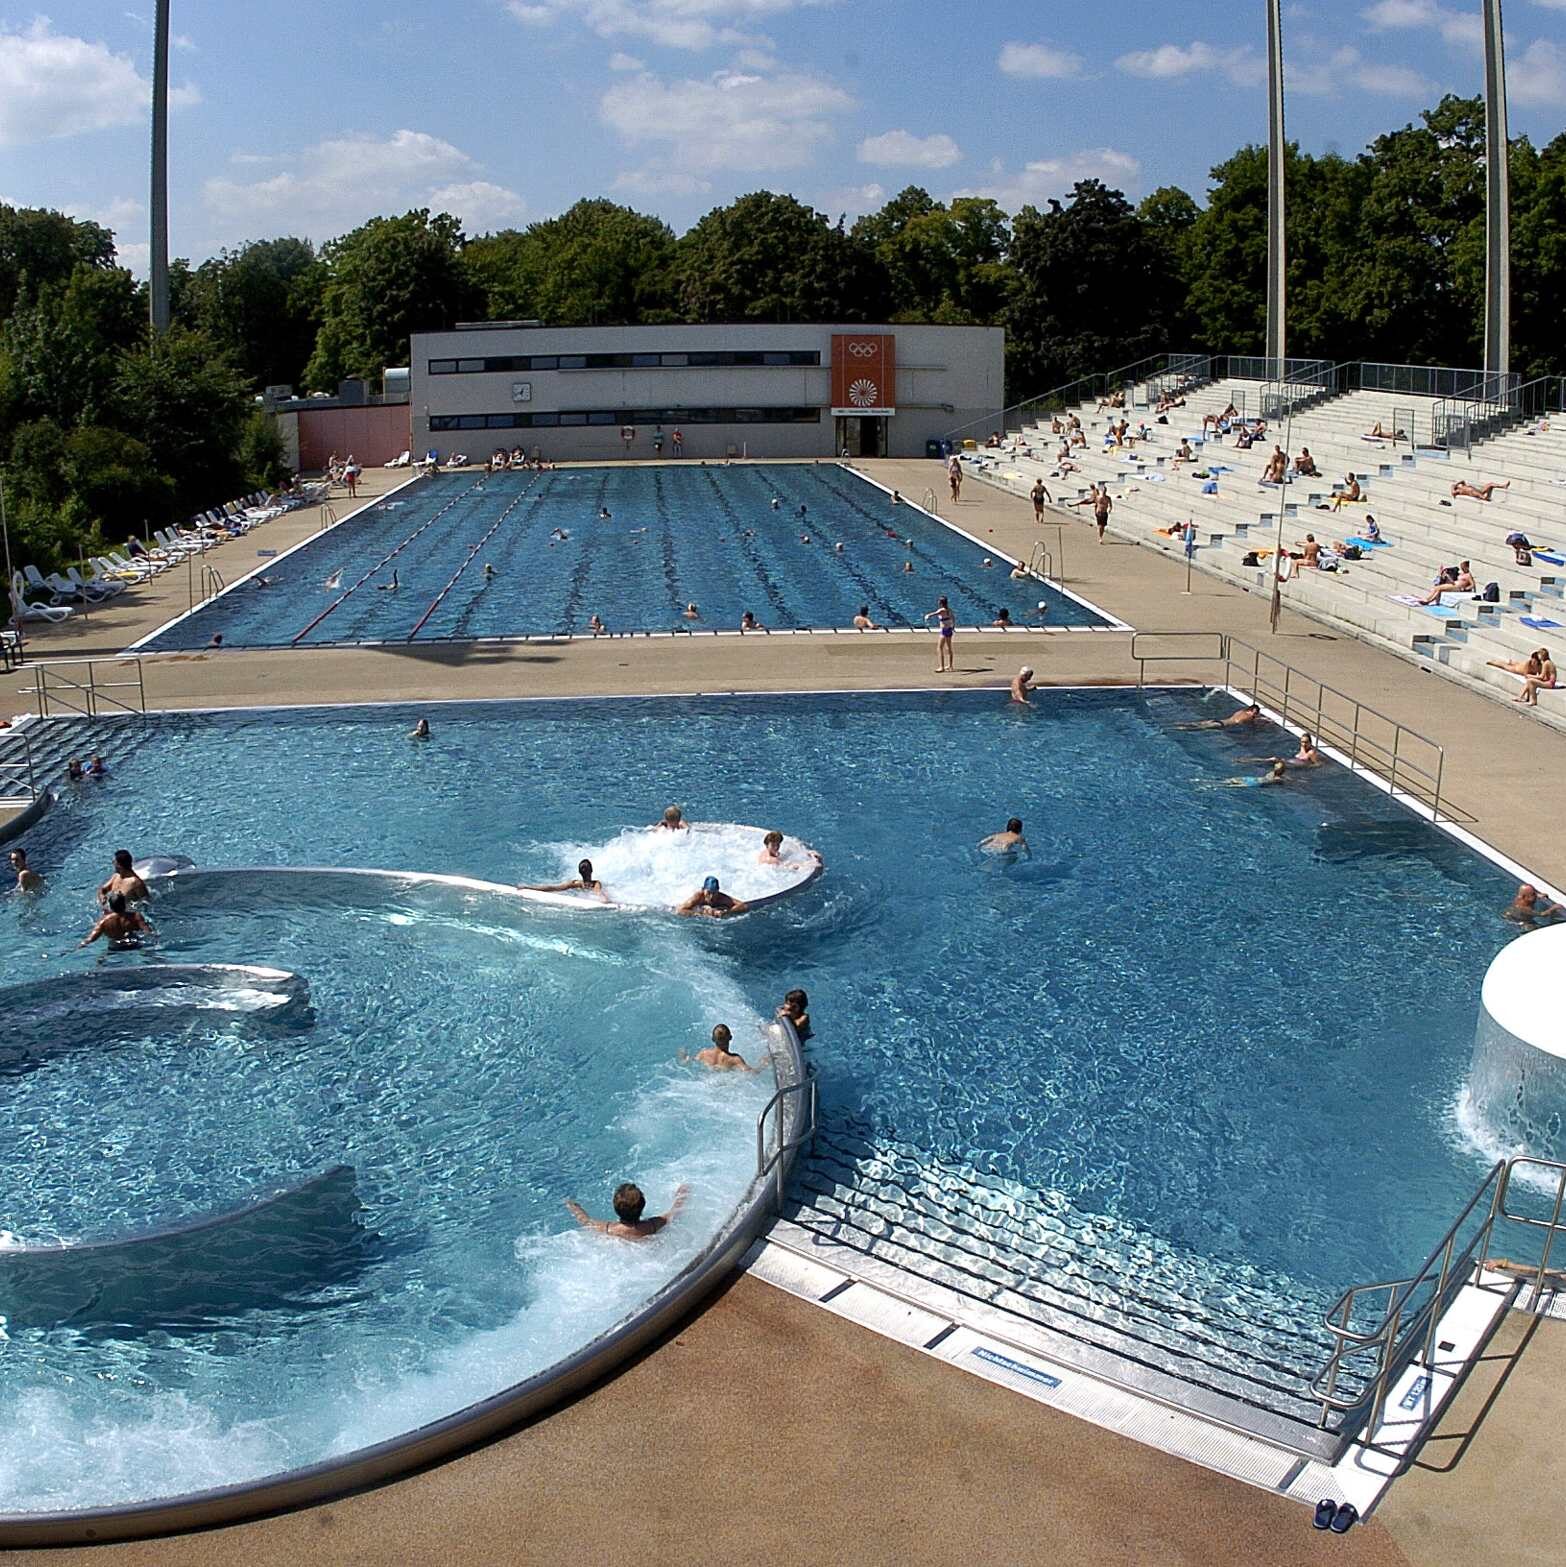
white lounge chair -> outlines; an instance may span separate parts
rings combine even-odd
[[[121,582],[84,577],[77,567],[68,567],[65,575],[68,581],[77,586],[86,597],[100,600],[115,596],[125,591],[127,584]]]
[[[398,456],[383,465],[387,469],[396,469],[410,466],[411,460],[411,450],[406,450]]]
[[[69,618],[75,612],[67,606],[28,604],[22,591],[20,573],[13,574],[13,584],[10,595],[13,618],[23,621],[58,623]]]

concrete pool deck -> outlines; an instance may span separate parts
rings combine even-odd
[[[1327,1551],[1342,1561],[1437,1567],[1488,1559],[1520,1564],[1555,1562],[1565,1517],[1551,1437],[1566,1421],[1566,1324],[1511,1317],[1434,1437],[1369,1525],[1329,1544],[1311,1530],[1307,1510],[1103,1431],[929,1359],[746,1277],[669,1340],[595,1391],[529,1428],[413,1479],[285,1517],[214,1533],[82,1552],[15,1552],[16,1562],[140,1563],[494,1561],[1040,1561],[1061,1552],[1108,1562],[1287,1564]],[[162,654],[144,659],[149,704],[169,708],[328,702],[1001,684],[1025,661],[1046,685],[1115,684],[1136,679],[1126,633],[958,634],[955,675],[935,677],[933,637],[844,633],[800,636],[458,644],[434,647]],[[1091,525],[1065,522],[1064,585],[1142,629],[1229,631],[1429,736],[1447,749],[1447,794],[1481,837],[1559,884],[1566,876],[1566,826],[1538,808],[1566,769],[1566,734],[1288,611],[1272,638],[1265,600],[1197,574],[1186,597],[1184,568],[1146,548],[1095,541]],[[63,658],[113,653],[183,609],[181,572],[90,617],[29,639],[30,657]],[[1025,557],[1037,534],[1028,503],[969,483],[954,519],[1000,551]],[[258,557],[315,531],[311,511],[280,519],[209,556],[231,580]],[[914,496],[941,480],[936,463],[863,463],[879,481]],[[1,712],[27,710],[32,686],[28,671],[8,672]],[[1149,679],[1207,679],[1203,665],[1151,666]],[[372,497],[401,478],[375,471],[363,491]],[[629,1485],[635,1505],[614,1506]]]

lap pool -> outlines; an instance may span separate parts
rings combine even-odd
[[[705,466],[695,463],[668,467],[618,466],[493,474],[460,472],[414,481],[264,568],[265,587],[252,577],[142,642],[145,651],[203,648],[220,632],[227,647],[385,643],[588,634],[594,614],[614,633],[736,631],[747,610],[766,631],[849,628],[862,606],[879,627],[923,627],[940,594],[947,595],[960,625],[990,625],[1005,609],[1017,627],[1087,628],[1119,625],[1093,607],[1036,577],[1012,580],[1009,560],[912,505],[892,506],[888,493],[835,464]],[[694,602],[700,621],[683,616]]]
[[[947,1270],[999,1239],[1028,1243],[1041,1290],[1073,1284],[1106,1332],[1149,1321],[1137,1353],[1284,1415],[1325,1352],[1319,1313],[1346,1283],[1401,1275],[1436,1239],[1488,1166],[1458,1120],[1482,974],[1506,936],[1504,873],[1435,830],[1386,831],[1409,817],[1363,781],[1329,765],[1276,790],[1220,787],[1284,736],[1176,732],[1174,722],[1229,710],[1222,694],[1064,690],[1014,710],[994,692],[431,705],[432,742],[410,744],[411,708],[170,715],[97,726],[75,749],[102,749],[113,776],[67,797],[26,839],[50,890],[0,909],[7,985],[158,963],[267,965],[309,980],[308,1020],[196,1011],[103,1034],[68,1029],[0,1062],[0,1228],[11,1245],[178,1223],[350,1165],[354,1237],[316,1277],[259,1278],[204,1314],[164,1298],[106,1315],[12,1309],[0,1376],[0,1513],[80,1508],[217,1485],[353,1450],[494,1391],[604,1325],[688,1258],[745,1188],[756,1113],[771,1085],[694,1076],[675,1056],[721,1020],[750,1040],[788,987],[809,989],[823,1131],[791,1190],[797,1220],[906,1250],[905,1267]],[[180,852],[203,866],[365,866],[546,882],[672,801],[694,818],[772,824],[821,850],[827,871],[810,889],[751,918],[691,927],[661,915],[581,916],[409,885],[373,894],[348,879],[197,876],[154,905],[161,945],[104,961],[60,955],[85,929],[109,849]],[[594,1203],[630,1167],[657,1203],[689,1179],[696,1220],[670,1248],[604,1250],[566,1226],[564,1196]],[[1023,818],[1033,858],[1003,863],[975,848],[1013,813]]]

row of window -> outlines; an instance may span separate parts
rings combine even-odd
[[[655,352],[627,352],[586,354],[516,355],[428,360],[429,375],[528,371],[645,368],[717,368],[763,366],[820,366],[822,357],[818,350],[778,351],[731,350],[727,351]]]
[[[433,415],[428,422],[430,431],[532,429],[588,426],[723,425],[774,424],[819,424],[821,409],[812,407],[711,408],[603,410],[549,413],[509,413],[478,415]]]

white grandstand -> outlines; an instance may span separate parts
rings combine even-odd
[[[1110,533],[1177,555],[1184,553],[1179,529],[1191,518],[1197,529],[1196,567],[1254,590],[1271,593],[1281,509],[1283,550],[1297,553],[1308,532],[1325,546],[1363,537],[1369,516],[1379,525],[1382,544],[1329,570],[1294,569],[1281,588],[1287,606],[1499,696],[1516,697],[1523,682],[1488,661],[1519,661],[1542,645],[1566,665],[1566,414],[1522,419],[1510,404],[1478,408],[1495,434],[1446,447],[1446,429],[1464,406],[1402,391],[1303,392],[1305,405],[1267,421],[1266,434],[1247,450],[1203,420],[1232,406],[1248,419],[1279,408],[1279,384],[1246,379],[1202,379],[1198,369],[1121,386],[1125,410],[1098,410],[1098,395],[1059,409],[1062,422],[1074,412],[1087,440],[1069,455],[1077,470],[1060,473],[1054,411],[1029,406],[1011,417],[998,449],[979,435],[961,458],[972,476],[1024,495],[1042,478],[1056,507],[1081,504],[1093,483],[1107,483],[1114,502]],[[1449,593],[1430,606],[1411,602],[1429,595],[1442,569],[1469,560],[1479,595]],[[1566,728],[1566,689],[1539,693],[1538,717]],[[1262,481],[1276,444],[1288,452],[1291,478],[1282,488]],[[1450,494],[1457,481],[1500,484],[1489,502]],[[1178,385],[1183,402],[1157,423],[1157,398]],[[1332,510],[1351,473],[1358,477],[1363,499]],[[1321,477],[1294,475],[1293,460],[1308,447]],[[1110,425],[1128,420],[1135,444],[1110,445]],[[1534,547],[1528,565],[1505,540],[1523,533]],[[1190,463],[1175,460],[1182,439],[1196,456]],[[1284,385],[1285,402],[1301,398],[1301,387]],[[1558,378],[1545,405],[1561,406]],[[1367,437],[1379,425],[1390,438]],[[1493,602],[1481,595],[1495,583]]]

